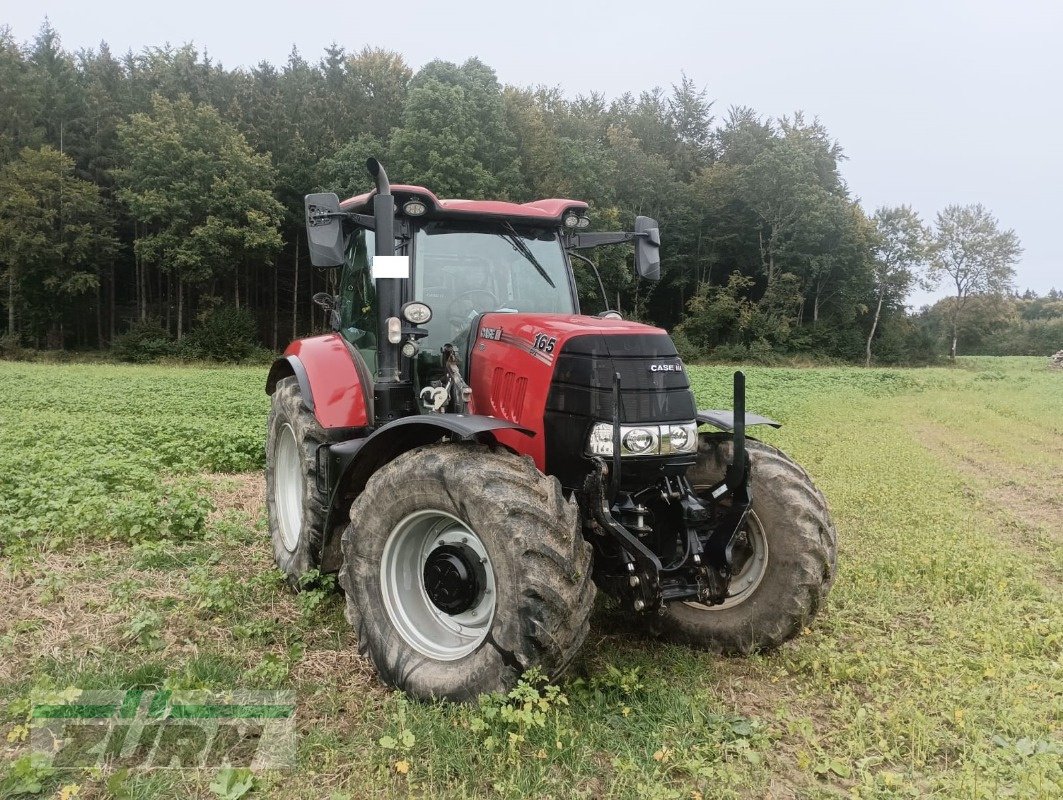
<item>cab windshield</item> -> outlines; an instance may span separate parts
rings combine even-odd
[[[413,298],[428,304],[434,312],[431,321],[424,326],[430,334],[421,341],[421,352],[417,359],[413,376],[417,390],[433,381],[445,379],[439,350],[447,343],[455,344],[462,360],[468,358],[473,324],[480,314],[491,311],[532,312],[570,314],[576,312],[566,259],[556,230],[515,226],[505,222],[480,223],[428,222],[416,231],[414,246]]]
[[[437,353],[444,344],[455,343],[464,356],[469,327],[479,314],[490,311],[509,311],[575,314],[575,309],[565,256],[555,229],[517,227],[504,223],[470,225],[430,222],[417,230],[414,251],[414,295],[433,309],[433,319],[425,326],[431,333],[421,343],[425,353]]]

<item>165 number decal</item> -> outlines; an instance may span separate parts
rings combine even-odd
[[[533,338],[533,348],[547,353],[552,353],[556,345],[556,337],[549,336],[545,333],[540,332],[535,334]]]

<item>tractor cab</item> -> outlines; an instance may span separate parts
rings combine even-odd
[[[426,334],[416,340],[419,350],[404,368],[418,397],[422,389],[447,378],[441,353],[448,343],[460,354],[468,354],[478,317],[489,312],[514,313],[526,312],[578,314],[578,303],[561,234],[557,226],[530,225],[489,219],[425,220],[409,225],[409,237],[397,250],[410,260],[410,279],[404,288],[403,299],[425,304],[432,314],[420,327]],[[338,293],[338,331],[360,354],[374,373],[377,366],[377,323],[379,314],[373,277],[375,234],[371,229],[355,227],[346,239]],[[467,365],[463,365],[464,379],[469,380]]]
[[[467,410],[454,384],[469,382],[473,344],[479,323],[486,312],[579,315],[579,304],[572,272],[571,253],[580,249],[635,241],[635,264],[640,276],[653,280],[659,277],[659,236],[655,220],[638,216],[634,233],[587,233],[590,222],[585,201],[548,199],[521,204],[499,201],[440,199],[424,186],[392,185],[374,160],[378,188],[342,202],[333,194],[307,195],[309,253],[315,266],[342,269],[339,296],[327,302],[338,305],[337,330],[357,352],[384,391],[376,391],[375,416],[381,423],[422,411]],[[455,399],[444,410],[427,390],[450,384]],[[395,312],[415,307],[424,319],[406,318]]]

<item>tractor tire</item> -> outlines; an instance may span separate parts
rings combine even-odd
[[[331,439],[312,414],[303,404],[297,378],[289,376],[278,381],[271,397],[271,408],[268,419],[266,449],[266,479],[268,518],[276,565],[287,577],[289,584],[299,590],[302,577],[318,566],[324,525],[328,506],[327,492],[318,491],[316,448]]]
[[[403,453],[374,474],[351,508],[351,523],[342,536],[343,565],[338,579],[346,595],[346,617],[357,633],[359,652],[371,660],[383,682],[424,700],[474,701],[480,694],[510,691],[524,672],[536,666],[549,678],[555,678],[567,667],[586,637],[596,590],[591,575],[592,549],[582,536],[575,501],[565,499],[558,481],[539,472],[528,458],[478,445],[443,443]]]
[[[750,484],[753,505],[743,534],[748,560],[732,579],[729,596],[722,605],[710,606],[692,602],[669,603],[652,623],[653,630],[666,638],[721,654],[736,655],[773,649],[798,634],[822,606],[836,574],[837,536],[825,499],[804,469],[776,448],[754,440],[746,440],[751,469]],[[733,440],[729,434],[701,434],[697,463],[688,470],[687,477],[698,496],[722,478],[733,453]]]

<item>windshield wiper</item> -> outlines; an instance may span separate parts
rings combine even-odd
[[[511,244],[514,248],[519,253],[536,268],[539,273],[553,289],[556,285],[547,272],[537,259],[534,254],[509,222],[505,220],[504,225],[508,232],[504,234],[499,234]]]

